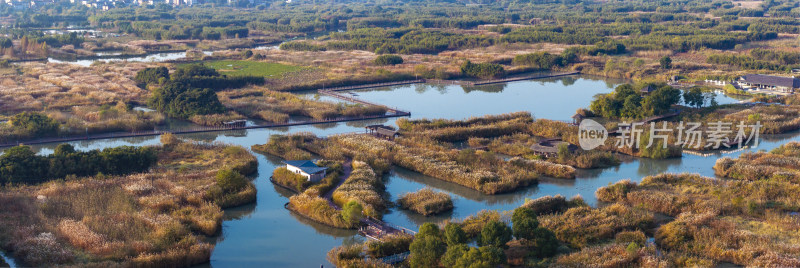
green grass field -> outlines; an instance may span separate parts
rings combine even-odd
[[[262,76],[266,77],[273,76],[278,76],[285,73],[297,71],[302,69],[305,67],[275,63],[238,60],[218,60],[216,61],[212,61],[204,62],[206,65],[215,69],[221,74],[233,76],[241,75]]]

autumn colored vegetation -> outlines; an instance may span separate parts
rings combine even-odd
[[[671,221],[659,227],[655,233],[655,243],[661,248],[669,252],[669,260],[673,263],[692,263],[703,265],[725,262],[748,266],[795,266],[800,264],[797,251],[788,246],[796,241],[797,222],[791,214],[798,209],[798,182],[793,175],[799,167],[794,159],[800,156],[797,143],[791,142],[769,152],[745,153],[737,159],[723,158],[718,160],[714,168],[718,175],[727,179],[708,178],[693,174],[663,174],[647,177],[640,183],[624,181],[598,189],[597,196],[602,201],[633,206],[672,217]],[[685,256],[698,256],[691,259]]]
[[[255,187],[243,174],[253,174],[257,161],[244,148],[219,144],[204,144],[174,140],[169,145],[141,148],[146,151],[156,151],[158,160],[149,171],[132,174],[101,174],[70,176],[64,180],[46,182],[36,185],[23,185],[5,186],[0,193],[0,199],[4,205],[0,209],[0,243],[4,249],[15,257],[19,264],[27,266],[80,265],[99,265],[162,266],[185,267],[208,262],[213,246],[204,241],[204,236],[216,235],[221,230],[222,208],[253,202],[255,198]],[[63,147],[59,155],[69,148]]]
[[[438,214],[453,209],[453,203],[450,196],[446,193],[440,192],[435,192],[428,188],[423,188],[415,192],[403,194],[397,201],[401,208],[411,210],[415,212],[426,216]]]

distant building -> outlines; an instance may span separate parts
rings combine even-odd
[[[313,162],[309,160],[297,160],[295,161],[283,161],[286,165],[287,170],[294,173],[299,174],[305,177],[312,182],[317,182],[323,179],[326,175],[327,167],[319,167]]]
[[[572,116],[573,122],[573,124],[578,125],[582,122],[585,117],[583,114],[577,113],[576,114]]]
[[[794,90],[800,88],[800,79],[792,77],[785,77],[754,74],[750,74],[743,76],[739,79],[739,83],[743,85],[743,88],[750,88],[764,90],[770,90],[787,93],[790,93]]]
[[[393,139],[399,135],[397,131],[396,131],[392,128],[388,126],[382,125],[370,125],[365,127],[368,134],[381,138],[389,139]]]

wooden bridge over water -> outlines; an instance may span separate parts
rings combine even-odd
[[[5,147],[10,147],[22,144],[30,145],[35,144],[92,140],[105,139],[142,137],[157,136],[168,133],[177,134],[187,134],[213,132],[237,130],[259,129],[268,128],[285,127],[331,123],[355,121],[409,116],[409,112],[402,111],[394,109],[390,109],[388,113],[383,115],[355,116],[344,116],[326,119],[318,119],[302,121],[281,123],[269,123],[261,125],[243,126],[195,126],[190,128],[174,130],[148,130],[128,132],[121,132],[94,134],[79,136],[44,138],[32,140],[22,140],[11,142],[0,143],[0,148]]]
[[[397,114],[397,116],[410,116],[411,114],[410,112],[397,109],[380,104],[370,102],[357,98],[340,93],[334,90],[327,89],[325,90],[318,90],[319,94],[328,96],[336,98],[342,100],[360,104],[367,105],[377,106],[381,107],[385,107],[390,113]]]
[[[398,226],[376,219],[370,217],[366,217],[360,221],[364,226],[360,227],[358,231],[359,234],[373,240],[382,241],[386,236],[398,234],[404,234],[415,235],[416,233],[415,231],[402,227]]]

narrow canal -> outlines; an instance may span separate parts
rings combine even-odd
[[[296,267],[333,267],[325,259],[326,252],[334,246],[362,239],[353,231],[326,227],[292,214],[282,206],[288,201],[289,193],[271,184],[268,179],[273,170],[280,165],[280,159],[271,156],[257,155],[259,163],[258,175],[254,179],[259,194],[256,204],[226,210],[222,234],[211,239],[217,245],[208,266],[217,267],[261,266]],[[359,98],[411,111],[413,118],[438,118],[461,119],[474,116],[522,111],[529,111],[537,118],[568,120],[576,109],[587,106],[594,95],[611,92],[614,86],[624,81],[600,79],[588,76],[570,76],[561,78],[472,87],[428,85],[424,84],[354,91]],[[718,157],[727,156],[736,157],[740,152],[730,155],[716,155],[708,157],[689,155],[676,159],[659,160],[626,158],[620,166],[604,169],[580,170],[575,180],[543,178],[540,184],[511,193],[491,196],[451,183],[445,182],[406,169],[396,168],[387,176],[387,189],[393,201],[401,194],[428,186],[453,195],[455,210],[449,214],[433,217],[425,217],[394,209],[387,213],[384,220],[413,230],[425,222],[439,222],[454,218],[462,218],[482,210],[510,210],[522,204],[525,199],[559,194],[568,197],[580,195],[591,205],[598,205],[594,193],[597,188],[624,179],[640,181],[642,177],[663,172],[690,172],[713,177],[712,167]],[[362,131],[364,126],[372,124],[394,124],[394,118],[362,121],[267,129],[241,130],[180,135],[185,138],[209,142],[221,142],[240,145],[248,148],[253,145],[266,143],[270,135],[303,132],[309,132],[322,136],[339,133]],[[139,137],[135,138],[70,142],[78,149],[85,150],[125,145],[143,146],[157,144],[159,137]],[[798,140],[798,133],[763,137],[758,149],[769,150],[791,140]],[[51,153],[56,143],[33,146],[39,153]],[[739,101],[719,94],[717,102],[728,103]],[[314,92],[304,93],[313,98]]]

